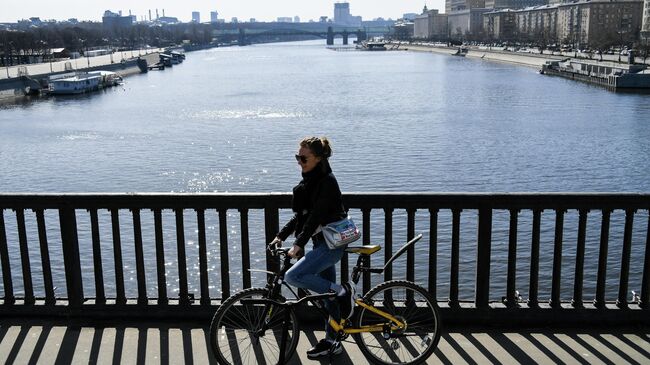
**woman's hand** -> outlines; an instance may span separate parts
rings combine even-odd
[[[275,256],[276,254],[276,250],[282,247],[282,242],[283,242],[280,238],[276,237],[269,243],[268,243],[266,248],[270,253],[271,255]]]
[[[298,258],[302,256],[303,248],[297,245],[295,245],[288,251],[288,255],[293,258]]]
[[[267,249],[270,250],[270,251],[274,249],[281,248],[282,246],[283,241],[278,237],[275,237],[274,240],[269,243],[268,242]]]

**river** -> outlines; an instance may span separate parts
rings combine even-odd
[[[129,77],[124,86],[76,97],[56,97],[0,106],[0,179],[3,192],[265,192],[288,191],[301,178],[294,157],[298,140],[307,135],[327,135],[333,143],[332,165],[343,192],[407,191],[412,192],[650,192],[650,95],[615,93],[598,87],[538,74],[533,68],[435,54],[408,52],[339,52],[327,49],[322,40],[212,49],[189,53],[185,62],[168,70]],[[636,223],[630,290],[640,288],[640,261],[644,252],[647,212],[639,212]],[[446,255],[441,253],[439,285],[443,294],[447,290]],[[504,286],[503,267],[493,263],[493,287]],[[613,260],[620,261],[620,241],[615,228],[611,239]],[[10,243],[14,222],[11,211],[4,211]],[[566,224],[567,245],[574,246],[575,227]],[[595,279],[596,265],[587,263],[585,277]],[[462,274],[471,276],[473,255],[460,260],[469,263]],[[463,248],[475,243],[475,231],[468,230],[474,237],[463,236]],[[13,271],[19,272],[19,252],[14,248]],[[153,283],[148,290],[155,295],[155,274],[146,273]],[[258,264],[263,257],[260,248],[252,254]],[[616,268],[609,271],[612,284],[617,284]],[[232,218],[232,234],[237,235],[237,218]],[[237,260],[235,239],[231,241],[233,260]],[[523,233],[520,245],[529,245],[530,238]],[[66,286],[60,267],[56,281]],[[612,225],[622,221],[622,214],[614,214]],[[597,246],[597,234],[587,242]],[[134,277],[126,287],[133,293]],[[546,229],[552,233],[552,214]],[[37,255],[37,241],[29,248]],[[170,258],[170,276],[176,265]],[[212,261],[215,276],[219,263]],[[383,223],[378,212],[377,228]],[[594,288],[586,283],[586,293]],[[447,225],[441,224],[441,236]]]

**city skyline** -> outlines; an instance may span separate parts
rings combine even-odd
[[[160,10],[158,15],[162,16],[162,10],[165,9],[165,15],[176,17],[183,22],[190,22],[193,10],[202,13],[201,19],[209,20],[210,11],[218,11],[220,19],[229,20],[234,17],[246,21],[252,17],[260,21],[274,21],[279,17],[299,16],[303,22],[311,20],[317,21],[322,16],[333,17],[334,3],[342,1],[322,0],[312,0],[308,5],[302,0],[278,0],[273,2],[262,0],[250,0],[244,1],[226,0],[211,2],[200,0],[189,0],[181,3],[167,0],[157,1],[145,0],[135,3],[125,0],[113,0],[103,3],[88,2],[77,0],[62,0],[55,2],[38,0],[21,2],[19,6],[5,8],[0,14],[0,22],[14,22],[32,17],[38,17],[43,20],[49,19],[64,20],[75,18],[81,21],[100,21],[105,9],[115,12],[122,11],[124,15],[133,14],[139,20],[151,10],[154,18],[156,9]],[[362,16],[365,21],[380,17],[398,19],[405,13],[419,13],[425,4],[430,8],[437,8],[444,12],[445,0],[410,0],[398,1],[350,0],[350,12],[356,16]]]

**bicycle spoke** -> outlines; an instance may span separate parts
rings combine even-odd
[[[268,290],[260,288],[255,288],[242,291],[222,304],[226,305],[218,310],[211,326],[211,347],[220,363],[252,365],[259,364],[274,365],[279,361],[282,333],[285,322],[289,324],[289,332],[285,354],[287,360],[297,345],[296,331],[295,314],[287,312],[281,307],[257,303],[242,303],[243,300],[260,299],[266,297]],[[280,302],[285,298],[279,297]]]
[[[439,338],[437,319],[438,315],[433,301],[424,289],[412,283],[404,281],[392,281],[381,284],[370,291],[364,299],[368,303],[379,304],[376,308],[393,317],[406,326],[402,329],[396,328],[394,323],[366,309],[362,309],[358,318],[358,326],[379,326],[390,325],[391,329],[388,334],[383,332],[363,333],[355,337],[362,351],[377,364],[408,364],[417,363],[428,357],[434,350]],[[384,338],[387,334],[388,338]]]

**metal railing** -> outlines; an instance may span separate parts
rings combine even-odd
[[[586,324],[623,323],[649,323],[650,269],[650,194],[501,194],[355,193],[344,195],[344,201],[362,229],[363,244],[381,244],[385,257],[372,256],[373,266],[382,265],[399,247],[394,247],[395,236],[405,235],[407,240],[423,230],[429,245],[420,243],[384,272],[385,281],[400,277],[423,284],[438,301],[445,321],[455,323],[579,323]],[[253,250],[261,250],[278,232],[281,216],[290,206],[290,193],[258,194],[0,194],[0,265],[2,269],[2,297],[0,315],[118,317],[186,317],[205,318],[237,288],[253,286],[250,268]],[[587,235],[595,229],[587,218],[598,216],[600,232],[597,252],[586,249]],[[52,261],[62,262],[65,281],[65,294],[58,294],[54,281]],[[596,272],[594,297],[584,298],[586,261],[590,271]],[[612,260],[610,238],[612,230],[622,231],[622,241],[615,244],[620,259]],[[129,295],[125,287],[125,270],[133,271],[138,295]],[[540,273],[550,276],[550,296],[540,297]],[[196,242],[197,265],[188,265],[188,241]],[[348,277],[352,258],[346,255],[340,265],[341,277]],[[642,269],[634,265],[634,279],[630,279],[630,263],[633,250],[636,262],[642,257]],[[612,212],[624,213],[623,227],[612,224]],[[123,245],[125,225],[132,232],[131,247]],[[368,273],[362,280],[363,292],[369,290],[373,280]],[[544,230],[553,231],[552,246],[541,239]],[[467,298],[459,288],[473,286],[473,297]],[[518,286],[528,287],[528,300],[520,298]],[[617,283],[612,284],[611,266],[619,273]],[[177,268],[174,276],[165,267],[173,261]],[[554,223],[543,224],[543,216],[554,215]],[[227,218],[239,214],[239,225],[233,225]],[[564,238],[568,230],[575,231],[575,241]],[[150,229],[144,231],[142,214],[152,217],[146,221]],[[634,229],[635,218],[644,222],[642,229]],[[272,269],[275,263],[266,255],[265,266]],[[615,301],[607,299],[607,292],[617,291]],[[520,226],[525,212],[531,225]],[[466,273],[468,261],[474,269],[469,278]],[[630,289],[640,290],[632,299],[628,299]],[[217,281],[221,283],[219,295],[213,295]],[[503,273],[503,281],[490,275],[496,272]],[[193,216],[190,230],[186,226],[189,213]],[[597,264],[585,259],[597,254]],[[216,219],[213,225],[206,227],[207,218]],[[107,215],[106,224],[101,224],[100,215]],[[441,299],[440,287],[449,289]],[[82,267],[83,260],[90,260],[93,264]],[[260,216],[259,222],[249,216],[254,213]],[[130,224],[123,223],[125,214],[129,216]],[[578,219],[565,219],[570,212]],[[174,237],[175,245],[169,246],[170,236]],[[89,224],[80,226],[82,216]],[[562,278],[572,272],[573,280]],[[494,259],[497,253],[503,256],[502,260]],[[133,261],[134,269],[124,264]],[[233,231],[239,240],[233,242]],[[468,259],[466,252],[476,255]],[[107,294],[108,286],[115,294]]]

